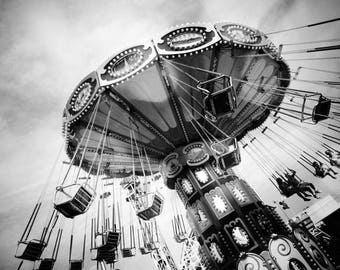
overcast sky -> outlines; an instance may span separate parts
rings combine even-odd
[[[63,108],[74,87],[83,77],[96,68],[106,59],[121,49],[157,35],[171,26],[182,23],[202,21],[217,22],[221,21],[238,22],[260,29],[265,32],[298,26],[338,17],[340,13],[340,2],[336,0],[299,0],[255,0],[249,1],[219,0],[152,0],[72,1],[60,0],[56,1],[0,0],[0,135],[1,139],[0,156],[0,238],[0,270],[15,269],[18,261],[13,258],[17,241],[62,143],[61,130],[61,116]],[[277,44],[283,43],[340,37],[339,24],[331,24],[314,30],[298,31],[272,37]],[[267,194],[273,188],[267,183],[263,185],[261,172],[247,162],[245,175],[254,176],[253,168],[258,176],[247,179],[264,198],[265,202],[273,201]],[[340,70],[339,60],[330,62],[307,62],[309,66]],[[319,185],[328,192],[340,193],[339,182],[327,180]],[[121,269],[131,269],[140,260],[134,260],[134,263],[125,264]],[[295,212],[306,205],[296,203]],[[288,62],[295,68],[302,63]],[[245,157],[244,162],[250,161]],[[321,79],[317,77],[308,79]]]

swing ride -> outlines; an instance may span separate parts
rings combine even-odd
[[[62,222],[72,222],[69,258],[69,270],[84,269],[87,240],[86,236],[88,219],[90,220],[90,258],[103,270],[108,265],[111,270],[120,259],[149,254],[158,269],[178,269],[160,232],[156,217],[162,215],[165,198],[156,186],[160,173],[167,188],[175,190],[186,210],[185,214],[176,209],[171,220],[174,241],[184,246],[181,269],[325,269],[334,270],[335,261],[315,241],[312,235],[302,227],[289,228],[271,206],[267,206],[234,168],[241,163],[241,154],[248,155],[283,196],[290,197],[296,194],[309,201],[316,191],[311,183],[306,182],[281,159],[273,157],[273,149],[280,151],[309,173],[313,174],[313,162],[328,162],[329,153],[337,152],[340,107],[339,98],[322,93],[289,87],[290,81],[299,81],[298,76],[304,66],[292,72],[282,56],[284,52],[282,44],[277,48],[269,39],[267,35],[258,30],[236,23],[196,24],[180,26],[148,42],[131,47],[114,55],[79,83],[68,100],[63,115],[63,130],[69,162],[64,162],[67,168],[56,188],[52,215],[47,222],[39,239],[30,239],[30,233],[40,211],[42,202],[38,202],[19,242],[16,257],[24,261],[40,262],[39,269],[53,269],[56,262],[62,235]],[[81,259],[73,259],[73,246],[79,227],[74,224],[81,217],[84,228]],[[338,83],[329,81],[307,81],[322,87],[338,88]],[[307,52],[330,51],[340,49],[339,45],[313,48]],[[41,259],[50,244],[52,235],[55,239],[51,257]],[[329,132],[314,129],[318,125],[327,128]],[[312,25],[332,23],[338,19]],[[279,205],[289,207],[283,200]],[[308,136],[310,140],[304,140],[302,136]],[[262,143],[265,138],[269,143]]]

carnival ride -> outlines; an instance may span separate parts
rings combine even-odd
[[[58,181],[53,204],[39,238],[32,238],[32,232],[41,211],[42,201],[40,197],[19,242],[16,257],[22,260],[18,269],[22,267],[24,261],[34,262],[34,269],[54,269],[64,234],[64,222],[72,221],[69,246],[69,270],[79,270],[85,267],[87,250],[92,260],[104,270],[107,264],[112,270],[119,259],[149,254],[158,269],[178,269],[160,232],[156,219],[162,212],[164,198],[157,183],[161,177],[169,189],[175,189],[186,210],[186,214],[176,208],[170,217],[174,240],[184,246],[181,269],[317,269],[335,269],[334,262],[309,234],[300,227],[289,229],[271,206],[264,205],[260,198],[234,168],[241,162],[241,153],[249,156],[262,171],[267,179],[286,197],[302,192],[308,201],[314,192],[303,190],[304,183],[298,174],[289,175],[291,169],[282,157],[291,159],[306,172],[314,174],[313,163],[317,162],[324,178],[332,164],[327,153],[338,153],[340,109],[338,94],[330,95],[322,89],[339,90],[338,81],[319,81],[298,79],[303,66],[292,72],[282,57],[285,52],[282,44],[277,48],[269,39],[267,35],[255,29],[235,23],[182,25],[155,39],[119,52],[82,80],[75,89],[67,103],[63,115],[63,129],[69,161],[62,163],[66,170]],[[291,81],[299,81],[320,86],[319,92],[288,87]],[[307,49],[306,53],[338,50],[340,44]],[[335,19],[301,27],[316,27],[321,24],[334,23],[340,19]],[[337,71],[315,70],[319,72],[340,75]],[[286,185],[278,186],[276,182],[279,177]],[[85,216],[80,226],[74,224]],[[323,132],[314,126],[323,126]],[[275,156],[273,150],[283,153]]]

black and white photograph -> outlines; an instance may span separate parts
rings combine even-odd
[[[0,0],[0,270],[335,270],[340,269],[340,0],[33,0]]]

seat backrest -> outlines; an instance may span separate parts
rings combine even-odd
[[[82,270],[83,264],[83,260],[72,260],[71,262],[70,260],[69,269],[70,270]]]
[[[223,74],[221,74],[214,78],[204,81],[200,82],[197,86],[197,88],[207,95],[203,100],[205,112],[205,115],[215,120],[219,117],[232,113],[237,106],[236,99],[236,95],[232,85],[231,78]]]
[[[144,247],[142,247],[141,246],[140,251],[142,255],[149,254],[151,252],[148,248]]]
[[[34,261],[39,260],[42,254],[42,253],[46,246],[46,243],[39,240],[34,239],[28,242],[19,242],[17,250],[15,257],[25,260]]]
[[[112,248],[116,248],[118,245],[120,237],[120,233],[118,232],[109,231],[107,234],[106,242],[106,246],[112,249]]]
[[[38,270],[52,270],[54,266],[55,260],[51,258],[47,258],[43,259],[40,263]]]
[[[56,210],[63,214],[65,217],[72,218],[76,216],[84,213],[88,209],[92,202],[95,194],[90,189],[78,184],[73,184],[68,186],[60,188],[56,193],[54,206]]]
[[[214,156],[219,167],[220,168],[225,171],[229,168],[239,164],[241,161],[239,150],[236,138],[231,137],[211,144],[211,148]]]
[[[314,123],[318,123],[320,121],[327,119],[329,115],[331,107],[331,100],[321,95],[318,103],[313,109],[312,115],[312,119]]]

